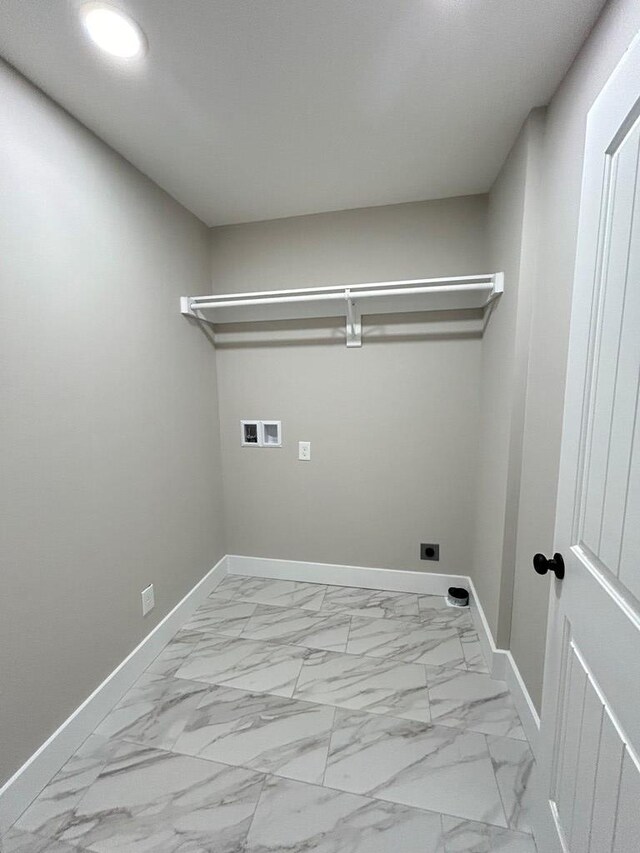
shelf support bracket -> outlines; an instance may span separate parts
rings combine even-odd
[[[192,297],[180,297],[180,310],[182,315],[193,318],[200,322],[209,323],[214,322],[210,319],[202,316],[198,310],[198,306],[192,302]]]
[[[180,297],[180,309],[181,313],[185,316],[189,316],[197,319],[197,315],[191,306],[191,297]]]
[[[359,311],[355,305],[352,298],[350,288],[345,289],[346,309],[346,343],[347,347],[359,347],[362,345],[361,334],[361,316]]]

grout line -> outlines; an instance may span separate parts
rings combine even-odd
[[[349,618],[349,625],[347,635],[347,639],[345,645],[345,654],[351,654],[348,650],[352,632],[353,628],[353,616],[349,614],[348,620]]]
[[[306,660],[306,656],[300,663],[300,667],[296,676],[294,685],[290,699],[294,699],[298,686],[299,679]]]
[[[165,747],[156,747],[126,738],[117,738],[120,742],[145,749],[152,749],[172,755],[185,757],[216,764],[221,764],[226,767],[242,769],[265,777],[263,787],[270,778],[291,782],[295,784],[320,788],[376,802],[384,802],[404,808],[408,808],[422,812],[449,817],[457,820],[478,823],[486,826],[516,833],[528,838],[533,836],[521,830],[513,830],[509,827],[477,820],[446,812],[442,812],[422,806],[408,804],[375,796],[368,793],[359,793],[321,783],[305,781],[282,775],[275,772],[260,770],[245,764],[237,764],[192,754],[172,750]],[[415,722],[400,718],[391,718],[401,722]],[[333,711],[341,710],[338,706]]]
[[[338,792],[371,800],[386,802],[418,810],[450,817],[460,820],[469,821],[487,826],[508,830],[527,837],[531,837],[531,834],[525,831],[486,822],[464,817],[446,812],[441,812],[421,806],[411,805],[392,800],[376,797],[367,793],[361,793],[350,791],[321,783],[304,781],[270,771],[259,770],[246,764],[232,763],[218,759],[212,759],[205,756],[183,752],[179,752],[167,747],[155,746],[127,737],[114,736],[108,740],[138,748],[153,750],[173,755],[200,760],[215,764],[222,764],[227,767],[231,767],[246,770],[257,775],[264,775],[266,778],[273,777],[303,785],[309,785],[313,787],[321,787]],[[363,713],[352,709],[344,709],[339,706],[328,706],[333,707],[334,713],[334,721],[330,733],[330,738],[335,730],[335,712],[342,710],[354,713]],[[420,721],[408,720],[404,718],[390,717],[390,715],[378,715],[370,714],[373,718],[382,717],[389,717],[397,722],[411,723]],[[82,798],[83,799],[89,788],[91,788],[97,779],[89,785]],[[109,759],[103,765],[101,773],[105,765],[115,759]],[[468,730],[456,729],[462,733],[467,733]],[[504,812],[504,807],[501,796],[500,801]],[[483,734],[486,742],[487,735],[482,733],[476,734]],[[487,742],[487,751],[490,757],[490,753]],[[430,724],[423,723],[423,725],[430,727]],[[500,794],[499,786],[497,786],[499,794]],[[507,821],[505,811],[505,823]],[[448,726],[445,728],[456,728]],[[521,740],[517,743],[523,743]],[[30,829],[26,832],[32,832]]]
[[[445,835],[443,815],[444,814],[440,813],[440,838],[438,846],[438,851],[442,850],[442,853],[447,853],[445,842]]]
[[[256,804],[252,814],[248,829],[242,841],[243,849],[246,845],[246,841],[251,830],[254,822],[255,816],[261,801],[267,781],[273,774],[264,773],[264,776],[258,797],[256,800]]]
[[[504,800],[498,779],[496,770],[494,765],[493,756],[491,752],[487,735],[485,733],[484,738],[488,755],[498,794],[506,824],[509,829],[511,829],[505,806]]]
[[[329,737],[328,741],[327,752],[324,769],[322,776],[321,786],[326,788],[325,784],[326,774],[328,768],[329,758],[331,752],[331,748],[334,731],[336,722],[337,710],[338,710],[336,706],[333,706],[333,714],[331,727],[329,733]]]
[[[260,639],[251,638],[242,634],[238,635],[226,635],[216,630],[209,630],[202,638],[198,645],[205,641],[217,638],[231,640],[241,640],[269,645],[284,646],[296,649],[304,649],[311,652],[318,652],[332,654],[345,654],[351,657],[364,658],[371,661],[385,662],[399,665],[418,666],[425,666],[436,669],[446,668],[461,673],[469,672],[466,668],[445,663],[441,664],[427,663],[420,661],[410,661],[394,657],[384,657],[367,654],[308,646],[288,641],[279,640],[278,638]],[[489,673],[473,672],[473,674],[484,675],[494,681]],[[193,650],[188,657],[197,651]]]

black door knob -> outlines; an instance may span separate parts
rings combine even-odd
[[[563,558],[560,553],[555,553],[552,559],[546,558],[542,553],[536,553],[533,558],[533,565],[534,569],[538,574],[543,575],[550,571],[554,572],[558,580],[562,580],[565,575],[565,567]]]

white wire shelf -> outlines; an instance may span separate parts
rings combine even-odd
[[[361,315],[470,309],[483,309],[502,294],[504,287],[504,273],[480,275],[395,281],[271,291],[262,291],[180,298],[180,309],[182,314],[213,324],[346,316],[347,323],[346,338],[347,346],[361,346]]]

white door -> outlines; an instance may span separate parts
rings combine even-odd
[[[565,580],[555,580],[551,602],[539,756],[538,853],[639,853],[640,849],[640,171],[640,40],[636,39],[594,104],[588,118],[572,315],[555,543],[567,566]]]

